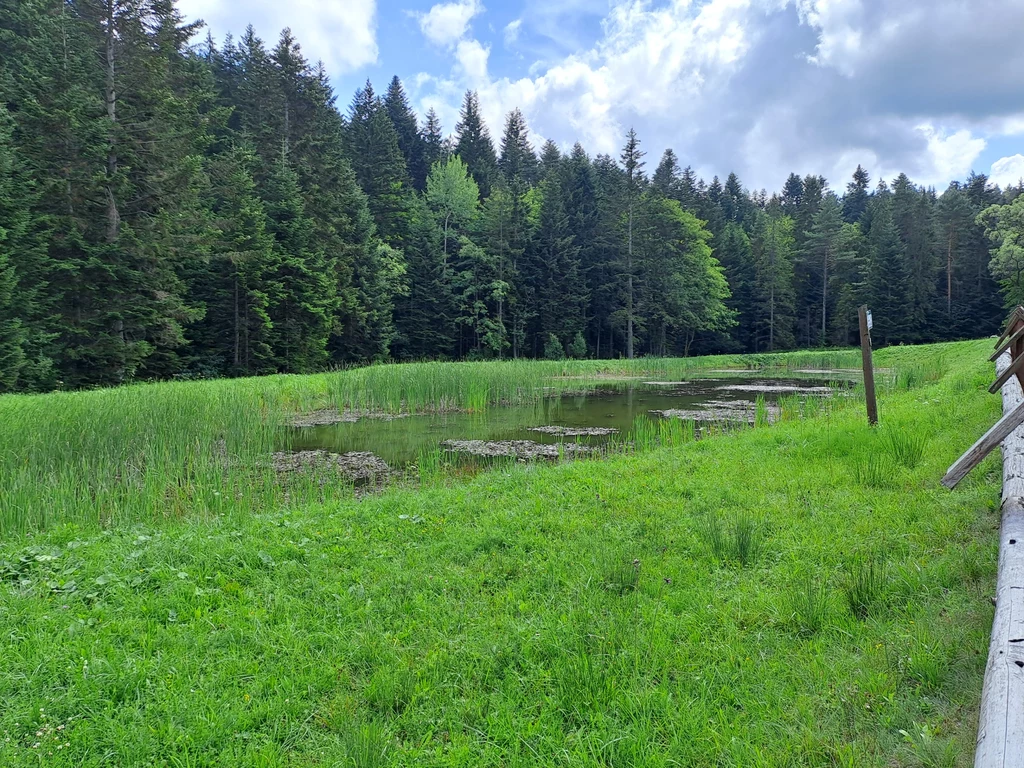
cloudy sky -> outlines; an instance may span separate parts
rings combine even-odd
[[[218,38],[249,23],[271,44],[284,26],[291,26],[309,60],[324,60],[344,108],[358,86],[369,78],[379,90],[397,73],[420,114],[433,105],[448,132],[454,128],[462,95],[468,88],[477,90],[493,136],[499,137],[505,113],[517,105],[525,112],[536,146],[548,137],[567,148],[579,139],[590,153],[618,153],[626,129],[635,127],[647,151],[650,169],[667,146],[705,177],[735,171],[748,188],[779,189],[789,172],[821,173],[840,191],[859,162],[877,179],[906,171],[915,181],[941,188],[975,170],[1006,186],[1024,175],[1024,0],[455,0],[437,3],[418,0],[178,0],[188,19],[203,18]]]

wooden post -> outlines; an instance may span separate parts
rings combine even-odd
[[[869,322],[869,315],[867,306],[860,306],[859,313],[860,331],[862,354],[863,374],[866,398],[867,412],[869,424],[873,426],[878,425],[878,416],[873,369],[872,349],[871,344]]]
[[[976,768],[1024,768],[1024,426],[1011,433],[1003,442],[1003,482],[1002,517],[996,591],[996,606],[981,701],[975,763]],[[1024,394],[1018,381],[1011,377],[1002,388],[1004,414],[1024,406]],[[997,362],[1001,373],[1010,365],[1010,354],[1005,354]]]

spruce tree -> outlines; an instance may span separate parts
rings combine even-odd
[[[858,223],[865,213],[869,196],[868,190],[870,179],[866,170],[859,163],[853,175],[852,181],[847,184],[846,193],[843,199],[843,218],[850,223]]]
[[[657,168],[652,178],[652,188],[663,196],[672,199],[680,200],[680,171],[677,157],[672,149],[668,148],[664,152]]]
[[[887,193],[881,197],[876,196],[871,209],[871,229],[868,238],[868,258],[865,291],[865,299],[873,314],[874,322],[872,337],[880,346],[906,341],[910,334],[910,322],[908,316],[908,278],[905,267],[905,253],[891,209],[891,194]]]
[[[395,75],[390,83],[384,98],[384,107],[397,135],[399,147],[405,159],[406,167],[415,188],[421,191],[425,188],[426,178],[429,168],[424,159],[424,140],[419,131],[416,117],[410,105],[401,80]]]
[[[627,247],[624,266],[624,273],[626,285],[626,351],[628,360],[634,358],[635,291],[634,236],[636,205],[644,183],[643,170],[644,163],[642,159],[645,153],[639,149],[639,141],[632,127],[627,135],[627,141],[621,156],[621,161],[626,174],[626,205]]]
[[[481,198],[485,199],[489,196],[492,184],[497,173],[497,159],[491,137],[480,113],[479,101],[476,92],[468,91],[465,95],[459,121],[455,128],[456,140],[454,151],[467,166],[480,191]]]
[[[349,158],[360,186],[366,195],[380,237],[391,246],[401,248],[407,235],[412,192],[404,157],[399,145],[399,137],[383,104],[375,95],[371,84],[368,80],[365,87],[358,91],[352,105],[346,133]]]
[[[525,119],[519,109],[515,109],[508,115],[501,143],[501,153],[498,162],[498,167],[507,183],[511,184],[514,180],[518,179],[527,184],[532,184],[537,180],[538,160],[530,143]]]
[[[330,258],[315,241],[313,221],[307,216],[297,175],[283,155],[275,164],[266,187],[266,211],[269,222],[269,231],[275,238],[274,270],[268,277],[267,291],[269,299],[267,312],[273,324],[272,347],[279,371],[286,372],[306,372],[319,369],[327,363],[327,345],[337,304],[337,295]]]

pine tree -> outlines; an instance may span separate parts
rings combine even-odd
[[[652,178],[652,186],[658,193],[667,198],[680,200],[680,171],[677,157],[672,149],[668,148],[664,152],[657,168]]]
[[[794,325],[793,255],[794,251],[794,220],[781,212],[781,207],[770,206],[767,211],[758,212],[751,237],[754,254],[755,280],[755,309],[756,317],[754,343],[755,351],[771,351],[792,348],[795,342],[793,331]]]
[[[818,299],[820,310],[820,335],[817,342],[823,346],[827,344],[828,334],[828,313],[831,270],[835,267],[837,260],[841,258],[840,251],[842,245],[841,236],[843,228],[842,211],[838,198],[830,193],[824,196],[820,209],[813,215],[811,229],[806,233],[802,260],[812,274],[819,288]]]
[[[868,190],[870,179],[868,173],[859,163],[854,173],[852,181],[847,184],[846,193],[843,199],[843,218],[850,223],[858,223],[866,212],[869,195]]]
[[[865,299],[873,314],[874,322],[872,337],[880,346],[906,341],[910,333],[908,313],[907,277],[904,247],[892,214],[891,193],[886,193],[880,197],[876,196],[871,212],[871,228],[868,238],[868,259],[865,292]]]
[[[742,351],[754,351],[757,315],[755,310],[757,303],[755,291],[755,270],[753,250],[748,235],[737,223],[730,223],[725,228],[715,245],[714,254],[722,266],[730,289],[731,295],[726,305],[735,315],[737,323],[732,335]]]
[[[929,314],[934,304],[940,265],[933,210],[935,205],[934,195],[924,190],[919,190],[905,174],[900,174],[892,183],[891,212],[902,243],[905,262],[905,273],[909,281],[907,285],[907,305],[905,315],[904,341],[920,342],[927,337]]]
[[[429,168],[425,161],[424,155],[425,151],[424,140],[419,131],[416,117],[409,104],[408,99],[400,79],[395,75],[390,83],[384,99],[384,108],[396,132],[400,149],[405,159],[405,163],[414,187],[421,191],[425,189],[426,179]]]
[[[540,165],[540,178],[546,179],[557,173],[562,161],[562,155],[556,143],[549,139],[542,146],[539,163]]]
[[[423,149],[422,165],[416,171],[417,178],[422,174],[425,188],[425,180],[433,165],[444,158],[445,150],[445,142],[442,135],[440,122],[434,109],[430,107],[426,120],[420,132]]]
[[[254,151],[244,147],[235,147],[213,157],[207,165],[210,182],[208,207],[211,215],[209,262],[200,266],[189,277],[191,295],[204,306],[204,317],[189,329],[190,353],[197,373],[216,373],[249,374],[273,372],[275,368],[271,320],[268,309],[272,300],[280,300],[281,285],[273,282],[272,277],[278,268],[278,256],[262,199],[258,196],[252,170],[256,163]]]
[[[327,345],[337,304],[337,291],[333,280],[331,259],[321,249],[314,239],[314,222],[307,216],[297,175],[283,155],[276,163],[266,186],[266,211],[269,222],[269,231],[275,238],[275,269],[268,277],[268,312],[273,328],[272,346],[278,369],[284,372],[306,372],[319,369],[328,362]]]
[[[575,242],[569,216],[566,212],[561,185],[557,178],[547,178],[539,187],[540,201],[539,220],[532,247],[538,271],[536,286],[539,344],[550,336],[555,337],[563,349],[585,328],[585,312],[588,299],[580,260],[580,248]]]
[[[642,159],[645,153],[639,149],[639,141],[634,130],[630,129],[627,135],[627,141],[621,156],[621,161],[626,173],[626,198],[627,248],[624,271],[626,282],[626,295],[627,359],[634,359],[635,292],[635,267],[633,259],[633,233],[636,204],[644,182],[642,170],[644,165]]]
[[[465,96],[460,116],[460,120],[455,129],[457,139],[454,150],[468,168],[479,189],[481,198],[485,199],[489,196],[492,184],[497,173],[497,159],[490,135],[480,113],[479,101],[476,92],[468,91]]]

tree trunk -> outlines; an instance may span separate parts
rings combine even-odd
[[[628,247],[627,270],[628,274],[627,301],[627,358],[631,360],[634,358],[634,336],[633,313],[634,302],[633,265],[633,203],[631,198],[629,205],[628,232]]]
[[[828,262],[828,253],[827,250],[823,262],[823,292],[822,303],[821,346],[826,346],[826,318],[827,296]]]
[[[953,244],[955,237],[955,227],[953,227],[948,238],[947,261],[947,314],[951,314],[951,280],[953,260]]]
[[[105,36],[106,80],[104,94],[107,116],[110,122],[109,133],[109,144],[107,158],[107,182],[105,192],[107,200],[107,213],[106,240],[113,243],[119,235],[120,223],[120,216],[113,189],[114,180],[118,170],[118,162],[116,138],[117,110],[117,96],[115,74],[115,0],[107,0],[106,7],[107,12]]]
[[[234,278],[234,365],[236,369],[240,367],[241,352],[240,347],[240,334],[241,336],[239,309],[239,289],[237,273]]]

